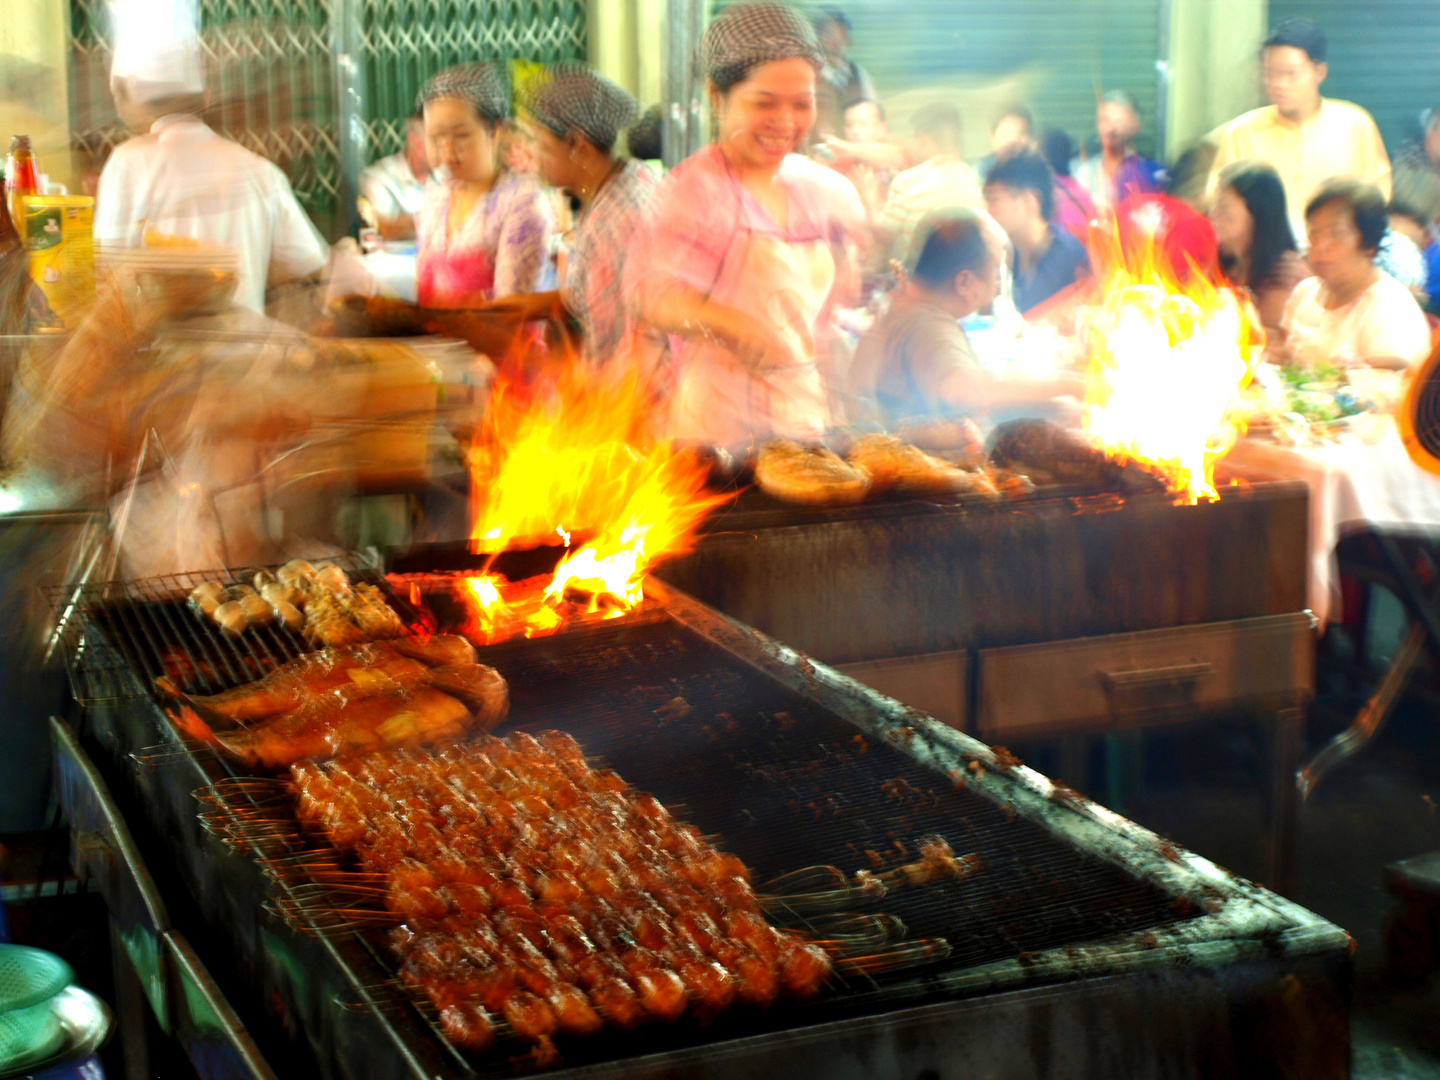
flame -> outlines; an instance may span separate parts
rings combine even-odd
[[[1227,285],[1215,285],[1191,263],[1188,274],[1178,274],[1153,238],[1129,252],[1121,252],[1118,237],[1107,237],[1094,244],[1096,265],[1104,267],[1099,302],[1087,312],[1083,334],[1089,361],[1084,429],[1109,456],[1123,464],[1132,462],[1162,479],[1181,505],[1217,497],[1213,476],[1215,462],[1228,453],[1243,431],[1243,419],[1235,405],[1241,390],[1250,382],[1264,346],[1264,336],[1247,298]]]
[[[485,641],[553,633],[573,614],[620,615],[642,602],[644,577],[657,562],[688,551],[703,517],[727,498],[705,491],[709,467],[692,454],[654,436],[649,428],[655,405],[642,380],[632,375],[597,379],[592,369],[566,364],[534,386],[506,378],[495,386],[483,431],[477,436],[469,461],[477,493],[471,544],[481,553],[553,543],[557,537],[567,550],[550,577],[513,583],[493,572],[466,579],[466,599],[475,617],[474,635]]]

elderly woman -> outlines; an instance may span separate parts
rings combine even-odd
[[[1430,332],[1420,307],[1405,287],[1373,265],[1377,247],[1389,224],[1385,198],[1374,185],[1339,179],[1323,185],[1309,201],[1305,212],[1310,264],[1315,276],[1296,285],[1282,318],[1286,350],[1293,361],[1310,367],[1329,362],[1346,368],[1367,366],[1402,370],[1423,361],[1429,352]]]
[[[634,322],[623,290],[623,274],[630,242],[657,182],[645,164],[615,155],[616,138],[635,113],[636,103],[628,93],[583,63],[556,64],[529,106],[538,145],[538,169],[546,182],[577,197],[582,211],[569,243],[570,253],[565,282],[558,294],[537,294],[534,309],[561,301],[583,329],[585,357],[593,363],[603,364],[626,352],[626,340]]]
[[[672,436],[740,449],[775,436],[810,440],[821,435],[828,422],[827,389],[822,374],[830,309],[845,242],[865,218],[853,184],[799,154],[815,119],[816,76],[823,59],[809,21],[791,8],[772,3],[742,3],[725,8],[707,29],[701,48],[718,139],[676,167],[658,191],[643,257],[630,259],[640,287],[637,299],[646,322],[669,334],[675,381],[669,421]]]
[[[430,80],[421,95],[428,155],[433,167],[444,166],[450,179],[429,189],[417,217],[418,260],[417,289],[421,306],[448,308],[476,307],[500,297],[536,291],[546,267],[553,224],[549,205],[535,178],[502,171],[497,154],[500,131],[510,109],[509,85],[503,70],[487,64],[468,64],[446,69]]]

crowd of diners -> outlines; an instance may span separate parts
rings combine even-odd
[[[983,424],[997,415],[1081,392],[1069,370],[1018,376],[980,356],[967,329],[978,321],[1017,337],[1042,324],[1064,335],[1095,283],[1095,236],[1118,237],[1122,250],[1153,244],[1181,282],[1196,274],[1245,290],[1274,362],[1408,369],[1429,355],[1432,312],[1440,309],[1440,109],[1425,114],[1423,137],[1391,158],[1371,116],[1358,105],[1325,97],[1327,39],[1310,21],[1288,20],[1257,45],[1268,105],[1236,117],[1167,166],[1135,150],[1144,119],[1133,95],[1117,88],[1096,100],[1097,148],[1089,153],[1018,105],[995,117],[987,156],[966,161],[960,111],[935,99],[902,119],[888,116],[872,78],[850,55],[850,24],[839,10],[812,16],[779,3],[752,0],[725,7],[707,27],[698,53],[710,110],[711,142],[661,176],[657,110],[642,115],[628,93],[582,62],[556,64],[515,97],[507,67],[487,62],[442,70],[423,89],[401,152],[366,169],[361,184],[386,239],[415,238],[418,300],[423,307],[486,308],[523,319],[561,316],[578,327],[583,361],[597,372],[637,374],[651,385],[659,430],[676,438],[738,448],[774,437],[818,439],[832,426],[971,417]],[[101,179],[96,222],[101,240],[135,236],[137,216],[157,218],[156,200],[142,189],[168,178],[161,148],[183,128],[188,150],[221,142],[180,101],[150,106],[151,132],[117,150]],[[282,177],[266,172],[268,227],[250,238],[252,284],[317,268],[310,230],[291,227],[293,198]]]

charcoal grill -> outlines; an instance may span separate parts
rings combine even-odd
[[[656,582],[641,609],[620,618],[578,622],[557,636],[492,645],[481,654],[511,681],[514,724],[526,730],[560,727],[638,788],[651,791],[750,865],[758,882],[816,863],[853,870],[912,859],[917,837],[939,832],[957,851],[982,855],[983,874],[888,895],[877,908],[904,920],[912,938],[946,938],[949,958],[834,984],[814,1003],[781,1005],[761,1015],[727,1014],[709,1028],[683,1024],[565,1045],[554,1076],[873,1076],[1344,1076],[1348,1068],[1348,938],[1341,930],[1082,799],[966,735],[931,720]],[[191,939],[210,943],[207,960],[270,1056],[335,1077],[505,1076],[532,1066],[512,1043],[477,1059],[450,1048],[425,1008],[400,990],[384,945],[367,931],[337,931],[295,915],[277,920],[290,886],[204,826],[192,792],[234,776],[232,767],[206,747],[185,743],[146,687],[184,652],[196,677],[285,659],[284,643],[229,642],[189,615],[180,599],[199,578],[91,587],[73,594],[72,654],[90,696],[84,736],[122,802],[160,887],[193,899]]]
[[[1270,740],[1268,880],[1287,893],[1293,883],[1296,805],[1291,777],[1299,763],[1299,723],[1313,683],[1313,624],[1305,610],[1308,496],[1305,484],[1222,470],[1215,501],[1180,507],[1163,491],[1038,490],[1031,497],[994,503],[968,496],[880,501],[835,510],[785,506],[750,488],[710,521],[694,552],[659,568],[659,575],[680,590],[958,728],[991,742],[1057,739],[1064,780],[1085,787],[1085,739],[1094,735],[1221,716],[1259,718]]]

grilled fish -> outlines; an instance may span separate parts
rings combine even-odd
[[[155,679],[156,687],[169,696],[184,702],[211,725],[261,719],[293,711],[317,696],[343,687],[377,685],[387,689],[390,680],[401,680],[422,674],[431,667],[475,663],[475,649],[465,638],[454,635],[436,635],[424,640],[409,638],[343,648],[324,649],[289,662],[258,681],[210,696],[186,696],[169,676]]]
[[[507,683],[493,668],[477,664],[462,664],[432,669],[391,682],[390,687],[352,685],[334,689],[317,696],[291,712],[271,718],[252,727],[213,733],[192,713],[180,723],[192,735],[215,742],[227,752],[253,767],[279,768],[305,758],[324,758],[449,739],[477,726],[487,730],[506,715],[509,703]]]

